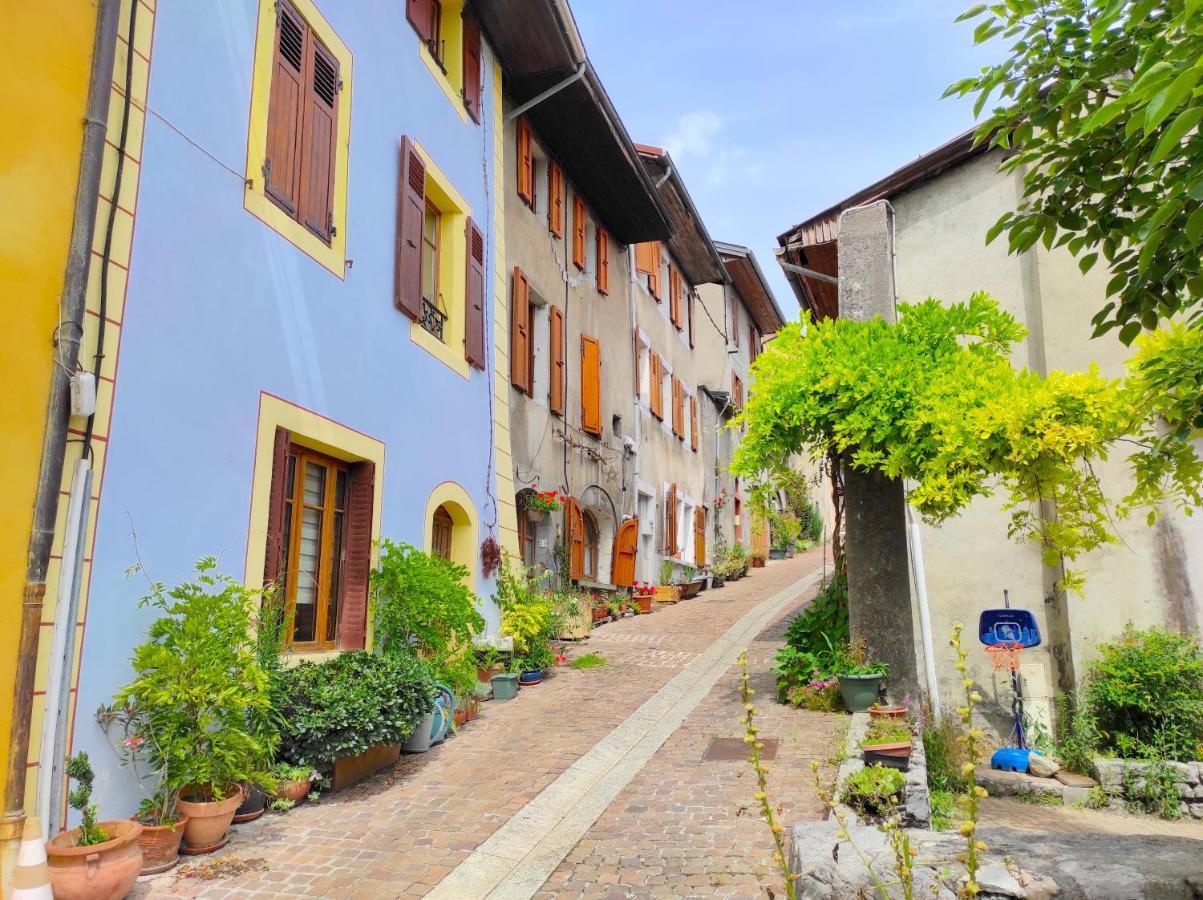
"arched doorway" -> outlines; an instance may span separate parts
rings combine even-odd
[[[461,486],[453,482],[444,482],[436,487],[428,497],[424,527],[424,548],[426,552],[464,566],[468,569],[468,576],[465,580],[466,585],[475,592],[478,568],[478,528],[475,508],[469,495]]]

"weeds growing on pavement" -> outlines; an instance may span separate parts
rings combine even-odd
[[[957,737],[964,750],[965,761],[962,766],[961,774],[967,781],[965,794],[962,800],[963,819],[960,826],[960,833],[967,839],[966,851],[957,857],[966,866],[967,880],[958,893],[963,897],[973,898],[981,891],[976,879],[979,864],[979,854],[988,849],[986,843],[977,839],[977,823],[980,800],[987,795],[986,790],[976,785],[974,778],[974,769],[979,761],[984,734],[973,722],[974,707],[983,699],[974,689],[974,682],[967,672],[967,653],[962,646],[961,637],[964,624],[958,623],[954,626],[950,642],[957,656],[956,670],[961,674],[965,703],[956,710],[963,726],[963,732]]]
[[[581,670],[602,667],[607,664],[607,660],[599,654],[593,653],[587,653],[574,659],[570,663],[571,668]]]

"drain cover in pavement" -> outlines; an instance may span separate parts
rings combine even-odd
[[[749,748],[743,738],[716,738],[712,739],[704,755],[703,760],[744,760],[748,757]],[[761,760],[772,760],[776,757],[779,739],[761,738],[761,742],[764,746],[761,752]]]

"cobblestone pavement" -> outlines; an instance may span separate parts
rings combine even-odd
[[[573,652],[600,652],[609,665],[584,672],[565,668],[539,686],[523,689],[516,701],[483,704],[481,716],[456,736],[424,755],[403,758],[395,767],[344,792],[234,829],[229,847],[211,856],[184,862],[174,872],[141,880],[134,897],[312,896],[350,898],[423,896],[504,824],[744,616],[766,599],[820,567],[818,551],[754,570],[749,577],[695,599],[601,627]],[[637,888],[643,897],[673,881],[672,896],[725,893],[748,887],[767,870],[762,854],[768,835],[749,809],[751,785],[746,763],[700,763],[710,735],[740,736],[735,674],[729,671],[622,793],[556,875],[563,897],[582,891],[613,893],[605,884],[616,859],[618,876],[647,858],[647,879],[664,878]],[[782,759],[801,763],[812,754],[829,754],[833,725],[820,716],[783,711],[768,701],[767,660],[779,622],[752,647],[765,714],[764,735],[782,738]],[[810,805],[800,773],[774,781],[789,820]],[[727,884],[710,885],[711,860],[702,864],[702,883],[692,861],[710,852],[722,855],[713,872],[738,870]],[[615,829],[642,836],[632,846],[627,838],[614,838],[617,853],[605,849]],[[598,876],[590,880],[591,866],[572,863],[584,851],[581,861],[597,858]],[[675,862],[677,848],[699,848]],[[634,885],[613,895],[636,896]]]

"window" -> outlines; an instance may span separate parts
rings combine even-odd
[[[569,578],[574,581],[581,580],[585,575],[585,531],[584,518],[577,498],[569,497],[565,499],[564,514],[564,531],[569,560]]]
[[[691,437],[691,449],[696,452],[699,446],[699,408],[696,394],[690,396],[689,401]]]
[[[684,392],[683,383],[674,375],[671,379],[672,401],[672,434],[679,439],[684,439]]]
[[[679,551],[677,529],[678,531],[678,496],[677,487],[674,482],[669,487],[666,493],[664,512],[665,531],[664,536],[664,552],[666,556],[675,556]]]
[[[740,344],[740,334],[739,313],[738,308],[733,298],[731,306],[731,339],[737,348]]]
[[[536,564],[537,556],[537,526],[531,519],[528,511],[519,507],[518,520],[519,546],[523,564],[531,568]]]
[[[732,373],[732,386],[731,401],[734,407],[741,408],[744,403],[743,383],[737,374]]]
[[[635,262],[636,271],[647,275],[647,282],[649,291],[658,302],[661,298],[661,281],[660,277],[661,263],[661,246],[658,241],[638,243],[635,248],[636,264]]]
[[[573,224],[572,261],[578,270],[584,270],[586,265],[585,253],[586,211],[583,199],[578,195],[574,194],[573,201]]]
[[[424,515],[424,539],[422,545],[428,554],[446,559],[465,568],[464,585],[474,590],[479,569],[479,545],[477,515],[472,499],[460,485],[454,482],[443,482],[435,487],[427,498]]]
[[[549,231],[557,237],[562,238],[564,233],[564,183],[562,166],[553,161],[548,161],[548,219]]]
[[[510,349],[511,383],[514,388],[528,394],[531,390],[531,365],[532,343],[530,338],[531,332],[531,306],[529,296],[529,282],[521,268],[516,266],[513,275],[511,298],[511,344]]]
[[[597,290],[603,294],[608,294],[609,288],[609,242],[608,233],[599,224],[596,229],[597,281]]]
[[[483,231],[473,221],[466,201],[416,142],[402,137],[394,286],[394,305],[412,320],[411,339],[466,379],[470,366],[483,370],[485,363],[485,252]]]
[[[750,361],[755,361],[760,352],[760,345],[759,336],[754,325],[749,324],[749,341],[748,345]]]
[[[519,119],[517,126],[517,139],[516,143],[517,163],[517,193],[526,205],[533,209],[535,205],[534,184],[534,161],[531,129],[526,119]]]
[[[683,279],[677,269],[670,265],[668,269],[669,274],[670,318],[677,331],[683,330],[682,299]]]
[[[463,56],[462,95],[465,108],[475,123],[481,123],[483,96],[481,56],[481,35],[479,25],[474,16],[465,15],[463,19]]]
[[[406,15],[419,38],[419,55],[462,120],[466,122],[469,115],[479,123],[481,114],[482,79],[479,25],[473,17],[465,14],[463,0],[406,0]]]
[[[564,412],[565,384],[565,338],[563,312],[553,304],[550,309],[550,371],[549,408],[553,414],[563,416]]]
[[[583,521],[583,540],[584,544],[583,563],[583,574],[586,579],[596,581],[598,576],[599,540],[599,530],[594,516],[589,511],[584,511],[582,515]]]
[[[699,507],[694,510],[694,562],[698,567],[705,565],[706,555],[706,511],[704,507]]]
[[[695,315],[696,309],[695,305],[697,296],[695,290],[689,289],[687,297],[688,333],[689,345],[692,349],[695,345]]]
[[[595,436],[602,435],[601,405],[601,388],[600,375],[601,361],[600,346],[597,338],[581,335],[581,426],[584,431]]]
[[[440,505],[434,513],[432,525],[432,554],[450,562],[451,556],[452,533],[454,526],[454,521],[444,505]]]
[[[260,0],[243,206],[338,277],[344,276],[347,161],[350,124],[349,88],[351,77],[351,55],[310,0]]]
[[[649,405],[651,413],[658,419],[663,420],[663,386],[664,374],[662,361],[659,355],[654,351],[649,351]]]

